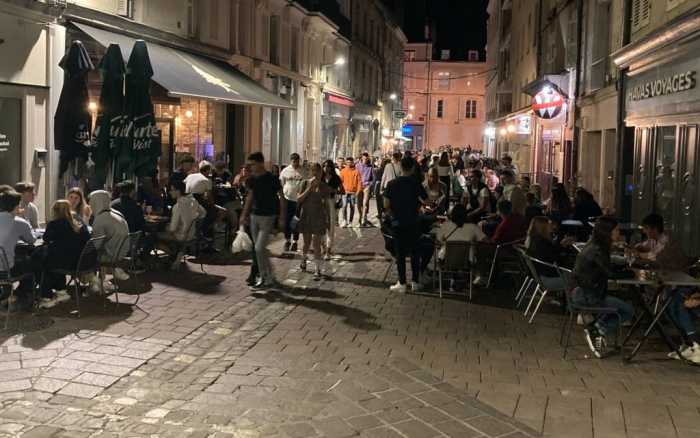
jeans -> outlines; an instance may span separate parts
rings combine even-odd
[[[357,194],[353,193],[348,193],[343,196],[343,219],[345,223],[349,225],[353,222],[355,210],[355,206],[357,203]],[[348,207],[350,209],[349,220],[348,217]]]
[[[667,299],[672,300],[667,309],[668,316],[673,319],[682,331],[682,335],[686,338],[696,333],[696,328],[694,320],[694,316],[684,304],[684,300],[687,295],[693,292],[693,289],[685,288],[678,288],[669,291]]]
[[[418,245],[420,234],[417,225],[404,226],[400,225],[394,229],[394,246],[398,272],[399,282],[405,285],[407,281],[405,257],[410,257],[412,274],[412,281],[418,283],[420,278],[421,257]]]
[[[263,216],[251,215],[250,226],[254,244],[255,254],[260,275],[264,283],[274,281],[274,275],[270,259],[269,252],[267,248],[276,220],[276,216]]]
[[[289,241],[293,239],[295,242],[299,240],[299,233],[295,230],[293,230],[291,224],[294,217],[296,215],[297,203],[296,201],[287,200],[287,213],[285,219],[285,231],[284,229],[285,236],[285,240]]]
[[[621,318],[620,322],[631,321],[635,315],[635,311],[633,306],[618,298],[608,295],[600,299],[595,298],[592,294],[586,292],[578,286],[574,291],[572,299],[573,304],[585,307],[598,307],[615,308],[619,313]],[[613,315],[602,315],[596,322],[596,327],[603,335],[614,332],[617,328],[617,318]]]

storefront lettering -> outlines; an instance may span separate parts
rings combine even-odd
[[[0,133],[0,152],[6,152],[9,148],[10,146],[10,142],[7,136],[7,135]]]
[[[651,98],[673,94],[689,90],[696,87],[695,71],[689,71],[687,72],[643,83],[632,88],[628,94],[628,100],[633,101],[639,101]]]

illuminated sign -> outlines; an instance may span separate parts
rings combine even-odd
[[[413,135],[413,126],[409,125],[407,125],[402,127],[402,134],[404,137],[408,137]]]
[[[532,98],[532,110],[537,116],[543,119],[552,119],[558,116],[561,112],[565,103],[564,97],[550,86],[546,86]]]
[[[638,101],[678,93],[692,89],[696,87],[695,71],[688,71],[684,73],[675,74],[654,80],[642,83],[631,88],[628,93],[627,98],[630,101]]]

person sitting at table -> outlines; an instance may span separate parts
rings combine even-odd
[[[527,230],[527,225],[523,216],[514,212],[512,202],[505,200],[499,202],[497,209],[501,220],[496,228],[494,233],[490,240],[493,243],[500,244],[512,242],[516,241],[525,237]]]
[[[567,254],[567,250],[574,242],[573,238],[567,237],[559,241],[553,238],[552,222],[546,216],[535,216],[530,224],[527,237],[525,243],[526,251],[529,256],[547,263],[554,264],[560,266],[564,265]],[[552,289],[560,290],[564,288],[563,281],[556,269],[538,264],[536,264],[537,271],[543,278],[543,282],[548,282],[548,286]]]
[[[168,253],[171,257],[172,269],[179,269],[182,256],[177,251],[180,242],[188,241],[194,237],[196,231],[194,227],[195,220],[203,219],[206,215],[206,211],[194,198],[191,194],[187,194],[185,184],[181,182],[174,182],[170,187],[169,194],[176,202],[173,208],[171,220],[166,231],[158,233],[158,241],[164,244]]]
[[[225,161],[220,160],[215,162],[214,167],[212,174],[212,178],[215,184],[229,184],[233,178],[230,170],[226,166]]]
[[[181,159],[179,164],[179,168],[173,172],[170,176],[168,180],[168,187],[175,182],[184,182],[187,177],[191,173],[195,163],[195,158],[188,154]]]
[[[563,184],[559,183],[552,188],[551,197],[547,203],[546,212],[547,216],[558,222],[560,222],[569,219],[572,213],[572,208],[570,199]]]
[[[20,205],[21,217],[25,219],[32,227],[33,231],[39,228],[39,214],[37,206],[33,202],[35,198],[35,187],[34,183],[28,182],[20,182],[14,185],[15,191],[21,195],[22,199]]]
[[[574,202],[574,207],[572,219],[581,221],[582,223],[587,224],[592,219],[604,215],[599,205],[595,200],[592,194],[583,188],[580,187],[576,190]]]
[[[466,208],[469,221],[476,221],[480,220],[482,216],[491,212],[491,193],[486,184],[482,183],[482,172],[477,169],[472,169],[470,175],[468,184],[465,189],[463,197],[463,203]]]
[[[69,190],[66,198],[71,205],[71,209],[72,213],[76,219],[87,225],[89,225],[92,214],[92,210],[85,200],[85,196],[82,190],[78,187],[74,187]]]
[[[428,197],[424,202],[426,209],[429,214],[441,214],[445,212],[447,199],[447,187],[439,178],[438,170],[434,167],[433,167],[428,170],[427,177],[422,186],[428,195]]]
[[[94,213],[93,228],[92,232],[94,237],[105,237],[103,244],[103,254],[102,259],[109,262],[120,260],[128,255],[129,247],[128,243],[123,243],[129,239],[129,229],[127,221],[121,213],[111,208],[111,201],[109,193],[103,190],[98,190],[91,193],[89,199],[91,205]],[[128,274],[120,268],[115,268],[113,275],[118,280],[126,280],[130,278]],[[100,292],[99,285],[92,282],[92,288],[93,292]]]
[[[43,236],[43,240],[46,245],[41,256],[43,269],[40,286],[41,296],[40,307],[49,308],[60,302],[69,300],[70,296],[65,290],[65,278],[51,273],[55,269],[75,270],[82,252],[90,237],[90,233],[87,227],[83,222],[76,220],[71,211],[71,204],[66,200],[58,200],[53,204],[51,220],[47,223],[46,230]]]
[[[117,188],[120,197],[111,202],[111,208],[121,213],[126,220],[129,227],[129,232],[133,233],[144,230],[145,222],[143,210],[135,200],[136,190],[135,184],[129,179],[118,184]]]
[[[538,216],[543,216],[544,212],[542,206],[538,200],[536,194],[532,192],[526,193],[527,205],[525,212],[525,218],[527,224],[531,224],[533,219]]]
[[[438,253],[438,259],[444,260],[446,253],[446,242],[471,242],[484,241],[486,236],[480,228],[473,222],[469,222],[469,215],[466,207],[462,204],[456,204],[452,210],[448,220],[440,225],[437,231],[436,237],[436,241],[441,247]],[[472,250],[472,257],[474,256]]]
[[[611,276],[611,250],[613,242],[619,239],[619,233],[617,221],[613,218],[604,216],[596,220],[591,237],[576,258],[572,279],[575,286],[571,299],[574,304],[584,307],[598,307],[613,308],[617,310],[623,322],[632,320],[635,312],[632,306],[618,298],[608,295],[608,281]],[[590,349],[596,357],[601,358],[605,356],[607,351],[607,336],[614,333],[617,328],[617,317],[609,315],[602,315],[585,327],[585,339]]]
[[[36,273],[34,267],[30,259],[16,260],[14,252],[19,241],[30,245],[34,244],[35,240],[30,224],[18,215],[22,196],[8,186],[3,186],[0,190],[0,247],[4,252],[7,259],[7,267],[4,260],[0,260],[0,271],[9,271],[12,276],[17,276]],[[28,308],[32,305],[31,301],[32,293],[31,287],[33,283],[30,277],[25,277],[21,281],[17,290],[16,303],[6,303],[11,308]]]
[[[191,194],[200,204],[206,210],[206,216],[202,224],[202,232],[205,237],[213,237],[214,227],[219,211],[213,201],[212,182],[210,178],[212,170],[211,164],[205,160],[199,163],[199,172],[191,174],[185,179],[186,190],[187,194]],[[209,247],[204,250],[212,251],[213,247]]]

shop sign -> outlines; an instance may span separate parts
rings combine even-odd
[[[551,141],[560,140],[561,138],[561,129],[557,128],[552,128],[550,129],[546,128],[542,130],[542,140],[545,141]]]
[[[657,97],[675,94],[695,88],[696,84],[696,78],[695,80],[696,71],[685,71],[687,72],[670,75],[657,79],[641,83],[631,88],[628,92],[627,100],[634,102]]]
[[[0,98],[0,126],[0,184],[13,184],[20,180],[21,154],[22,145],[21,142],[21,100],[14,98]]]
[[[413,135],[413,126],[411,125],[406,125],[402,127],[402,136],[407,137],[409,137]]]
[[[405,119],[407,115],[407,112],[404,110],[394,110],[393,113],[393,117],[396,119]]]
[[[552,119],[556,117],[561,113],[565,103],[564,98],[562,95],[550,86],[546,86],[532,98],[532,110],[537,116],[543,119]]]
[[[531,117],[528,115],[522,115],[515,119],[515,134],[529,135],[531,131]]]

